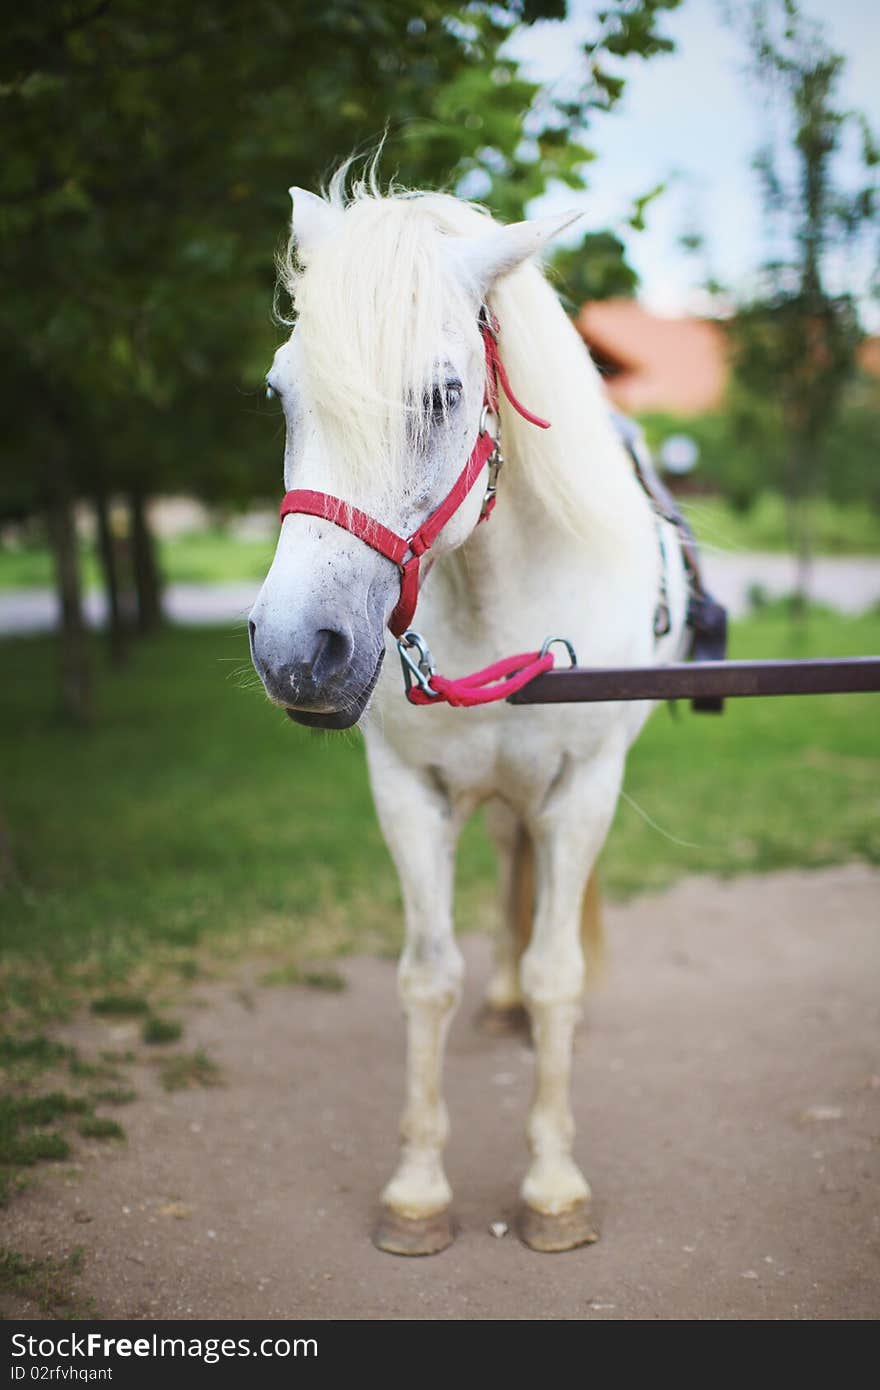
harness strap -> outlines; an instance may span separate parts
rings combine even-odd
[[[399,566],[403,564],[408,548],[408,542],[361,510],[330,494],[308,489],[298,489],[287,492],[281,504],[280,513],[281,520],[290,513],[303,513],[327,520],[351,532],[369,546]]]
[[[498,330],[497,319],[481,323],[487,359],[487,403],[493,411],[497,410],[499,381],[509,402],[518,413],[530,423],[541,429],[550,429],[550,422],[527,409],[514,394],[505,368],[499,354],[496,335]]]
[[[725,660],[727,647],[727,616],[725,608],[711,596],[704,582],[696,540],[673,495],[658,477],[640,430],[626,417],[615,412],[615,423],[633,463],[636,477],[652,505],[661,559],[661,575],[660,592],[654,620],[655,637],[664,636],[670,629],[667,577],[667,558],[660,521],[666,521],[675,529],[688,583],[689,595],[686,623],[691,635],[687,659],[697,662]],[[724,698],[706,694],[693,697],[692,708],[697,712],[722,712]]]
[[[420,582],[420,557],[430,548],[445,525],[467,496],[496,448],[496,440],[485,430],[480,436],[463,470],[450,492],[441,504],[411,536],[405,546],[411,552],[410,556],[401,566],[401,587],[400,598],[389,620],[389,627],[394,636],[398,637],[409,628],[417,605]],[[493,495],[486,500],[478,523],[486,520],[491,513],[495,499]]]

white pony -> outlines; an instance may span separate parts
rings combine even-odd
[[[478,527],[489,468],[444,526],[423,566],[418,621],[443,672],[456,677],[561,633],[572,641],[581,665],[638,665],[679,659],[685,644],[687,582],[675,531],[659,519],[638,482],[590,357],[532,257],[572,216],[501,226],[473,206],[437,193],[382,195],[371,180],[345,194],[343,173],[323,198],[294,188],[291,249],[281,271],[295,308],[295,329],[276,355],[266,382],[282,403],[286,419],[285,486],[333,495],[406,537],[449,495],[479,436],[487,366],[478,318],[483,305],[497,315],[499,354],[517,396],[553,426],[540,431],[501,401],[500,422],[505,457],[494,514]],[[443,1157],[449,1126],[442,1085],[444,1042],[462,986],[462,959],[454,938],[452,905],[454,849],[462,825],[480,804],[488,802],[510,922],[530,912],[529,931],[502,935],[488,998],[490,1009],[527,1008],[535,1049],[535,1089],[526,1131],[532,1159],[522,1185],[521,1236],[536,1250],[562,1250],[594,1239],[588,1183],[574,1159],[570,1085],[572,1046],[586,975],[580,932],[584,905],[596,906],[590,879],[620,793],[626,754],[649,712],[650,705],[414,707],[406,701],[388,622],[400,598],[401,571],[341,520],[296,512],[283,519],[275,558],[250,617],[251,656],[269,697],[299,723],[338,729],[361,720],[377,814],[401,880],[407,925],[398,983],[409,1032],[400,1164],[384,1190],[377,1244],[396,1253],[425,1254],[444,1248],[454,1237]],[[669,633],[656,638],[654,619],[661,591],[672,615]],[[533,880],[534,905],[521,901],[525,877]]]

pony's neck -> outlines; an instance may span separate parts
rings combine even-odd
[[[619,436],[597,371],[580,337],[544,277],[530,266],[502,281],[491,302],[500,322],[499,351],[514,392],[527,408],[551,421],[544,431],[521,416],[500,393],[503,464],[499,480],[499,501],[491,521],[477,529],[465,549],[487,562],[495,550],[527,560],[529,547],[537,535],[564,554],[574,542],[595,552],[604,565],[624,564],[632,548],[643,544],[651,526],[650,511]]]
[[[523,418],[501,397],[502,448],[505,461],[498,480],[498,500],[490,520],[477,527],[462,547],[438,561],[438,579],[445,592],[447,609],[463,637],[499,650],[517,650],[524,640],[523,614],[541,609],[545,593],[554,609],[573,585],[622,597],[657,549],[650,508],[614,426],[612,413],[591,359],[551,288],[531,267],[512,275],[492,301],[500,322],[499,349],[514,392],[527,408],[551,421],[551,428],[543,431]]]
[[[528,511],[536,507],[545,514],[545,523],[613,554],[627,548],[627,538],[649,521],[648,509],[613,421],[613,416],[598,373],[583,342],[542,273],[528,265],[501,282],[491,300],[500,323],[499,351],[515,393],[528,408],[551,422],[550,430],[541,430],[517,414],[503,398],[501,404],[502,436],[507,475],[502,483]]]

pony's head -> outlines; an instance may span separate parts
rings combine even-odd
[[[363,511],[400,536],[409,536],[447,496],[475,447],[484,400],[486,365],[478,315],[496,283],[538,251],[572,216],[500,226],[483,213],[451,197],[433,194],[380,196],[374,188],[360,186],[346,203],[338,181],[327,200],[295,188],[291,242],[281,273],[295,310],[294,330],[275,356],[266,382],[283,407],[286,425],[285,488],[325,493]],[[269,697],[302,724],[343,729],[355,723],[367,707],[384,657],[386,625],[400,598],[401,571],[392,561],[331,520],[297,512],[283,519],[274,561],[249,618],[252,659]],[[445,526],[431,552],[434,557],[462,545],[479,521],[486,476],[482,476]]]

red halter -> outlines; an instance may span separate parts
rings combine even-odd
[[[408,538],[400,536],[366,513],[329,494],[308,489],[295,489],[286,493],[280,507],[280,519],[290,514],[302,513],[322,518],[350,532],[397,566],[401,575],[399,600],[389,620],[389,629],[398,638],[410,627],[418,601],[420,559],[436,540],[443,528],[469,494],[488,462],[490,475],[480,519],[485,521],[491,513],[495,500],[493,464],[497,470],[501,460],[497,439],[485,428],[487,412],[497,413],[499,382],[513,408],[529,422],[545,430],[550,424],[526,409],[515,397],[499,355],[496,336],[499,327],[493,316],[483,309],[479,322],[486,357],[486,377],[483,414],[476,443],[461,473],[446,498]]]

